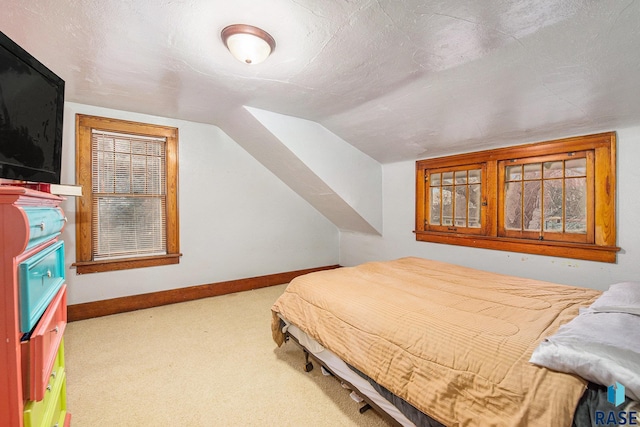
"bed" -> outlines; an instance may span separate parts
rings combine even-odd
[[[289,338],[301,345],[305,352],[376,409],[386,414],[398,425],[455,426],[517,426],[571,426],[577,409],[582,406],[593,412],[596,406],[588,406],[589,402],[602,402],[608,378],[595,382],[582,372],[560,372],[553,363],[565,358],[553,352],[559,346],[550,340],[576,319],[603,297],[601,291],[497,274],[415,257],[390,261],[366,263],[359,266],[318,272],[295,278],[272,306],[272,331],[275,342],[280,346]],[[623,353],[622,358],[626,368],[640,372],[640,362],[631,360],[636,349],[632,343],[631,353]],[[530,362],[533,354],[542,354],[537,364]],[[599,398],[588,397],[589,390],[598,394]],[[635,383],[625,376],[622,381]],[[632,313],[633,321],[640,316]],[[626,403],[635,403],[627,397]]]

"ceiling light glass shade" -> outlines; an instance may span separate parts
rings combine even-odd
[[[275,39],[262,29],[248,25],[242,24],[235,24],[227,27],[222,30],[222,39],[229,50],[234,57],[243,62],[254,65],[264,61],[271,53],[275,48]]]

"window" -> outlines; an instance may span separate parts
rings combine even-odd
[[[615,132],[599,134],[418,161],[416,165],[416,240],[608,262],[616,262],[615,197]]]
[[[574,152],[540,158],[511,160],[499,162],[499,180],[503,203],[500,204],[499,235],[503,236],[544,240],[567,241],[593,243],[592,222],[593,191],[586,191],[593,188],[593,173],[587,175],[587,170],[593,170],[593,150],[576,153]]]
[[[179,263],[177,192],[177,153],[178,133],[176,128],[130,122],[91,116],[76,115],[76,147],[77,181],[83,188],[83,196],[77,200],[76,236],[77,234],[76,265],[78,274]]]
[[[428,218],[425,222],[425,229],[432,231],[445,231],[464,232],[468,234],[483,234],[483,224],[487,222],[480,217],[483,212],[481,208],[483,197],[482,179],[485,174],[483,165],[469,165],[453,168],[444,168],[425,171],[425,179],[427,185],[429,207],[427,212]]]

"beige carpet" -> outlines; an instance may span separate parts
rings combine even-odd
[[[303,372],[304,358],[299,347],[290,342],[278,349],[270,336],[270,307],[286,285],[273,287],[70,323],[65,336],[68,405],[74,427],[119,426],[390,426],[372,410],[360,415],[358,410],[361,405],[353,401],[335,378],[323,376],[318,366],[310,373]]]

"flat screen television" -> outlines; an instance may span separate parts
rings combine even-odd
[[[0,31],[0,178],[22,181],[60,184],[62,137],[64,98],[64,81]]]

